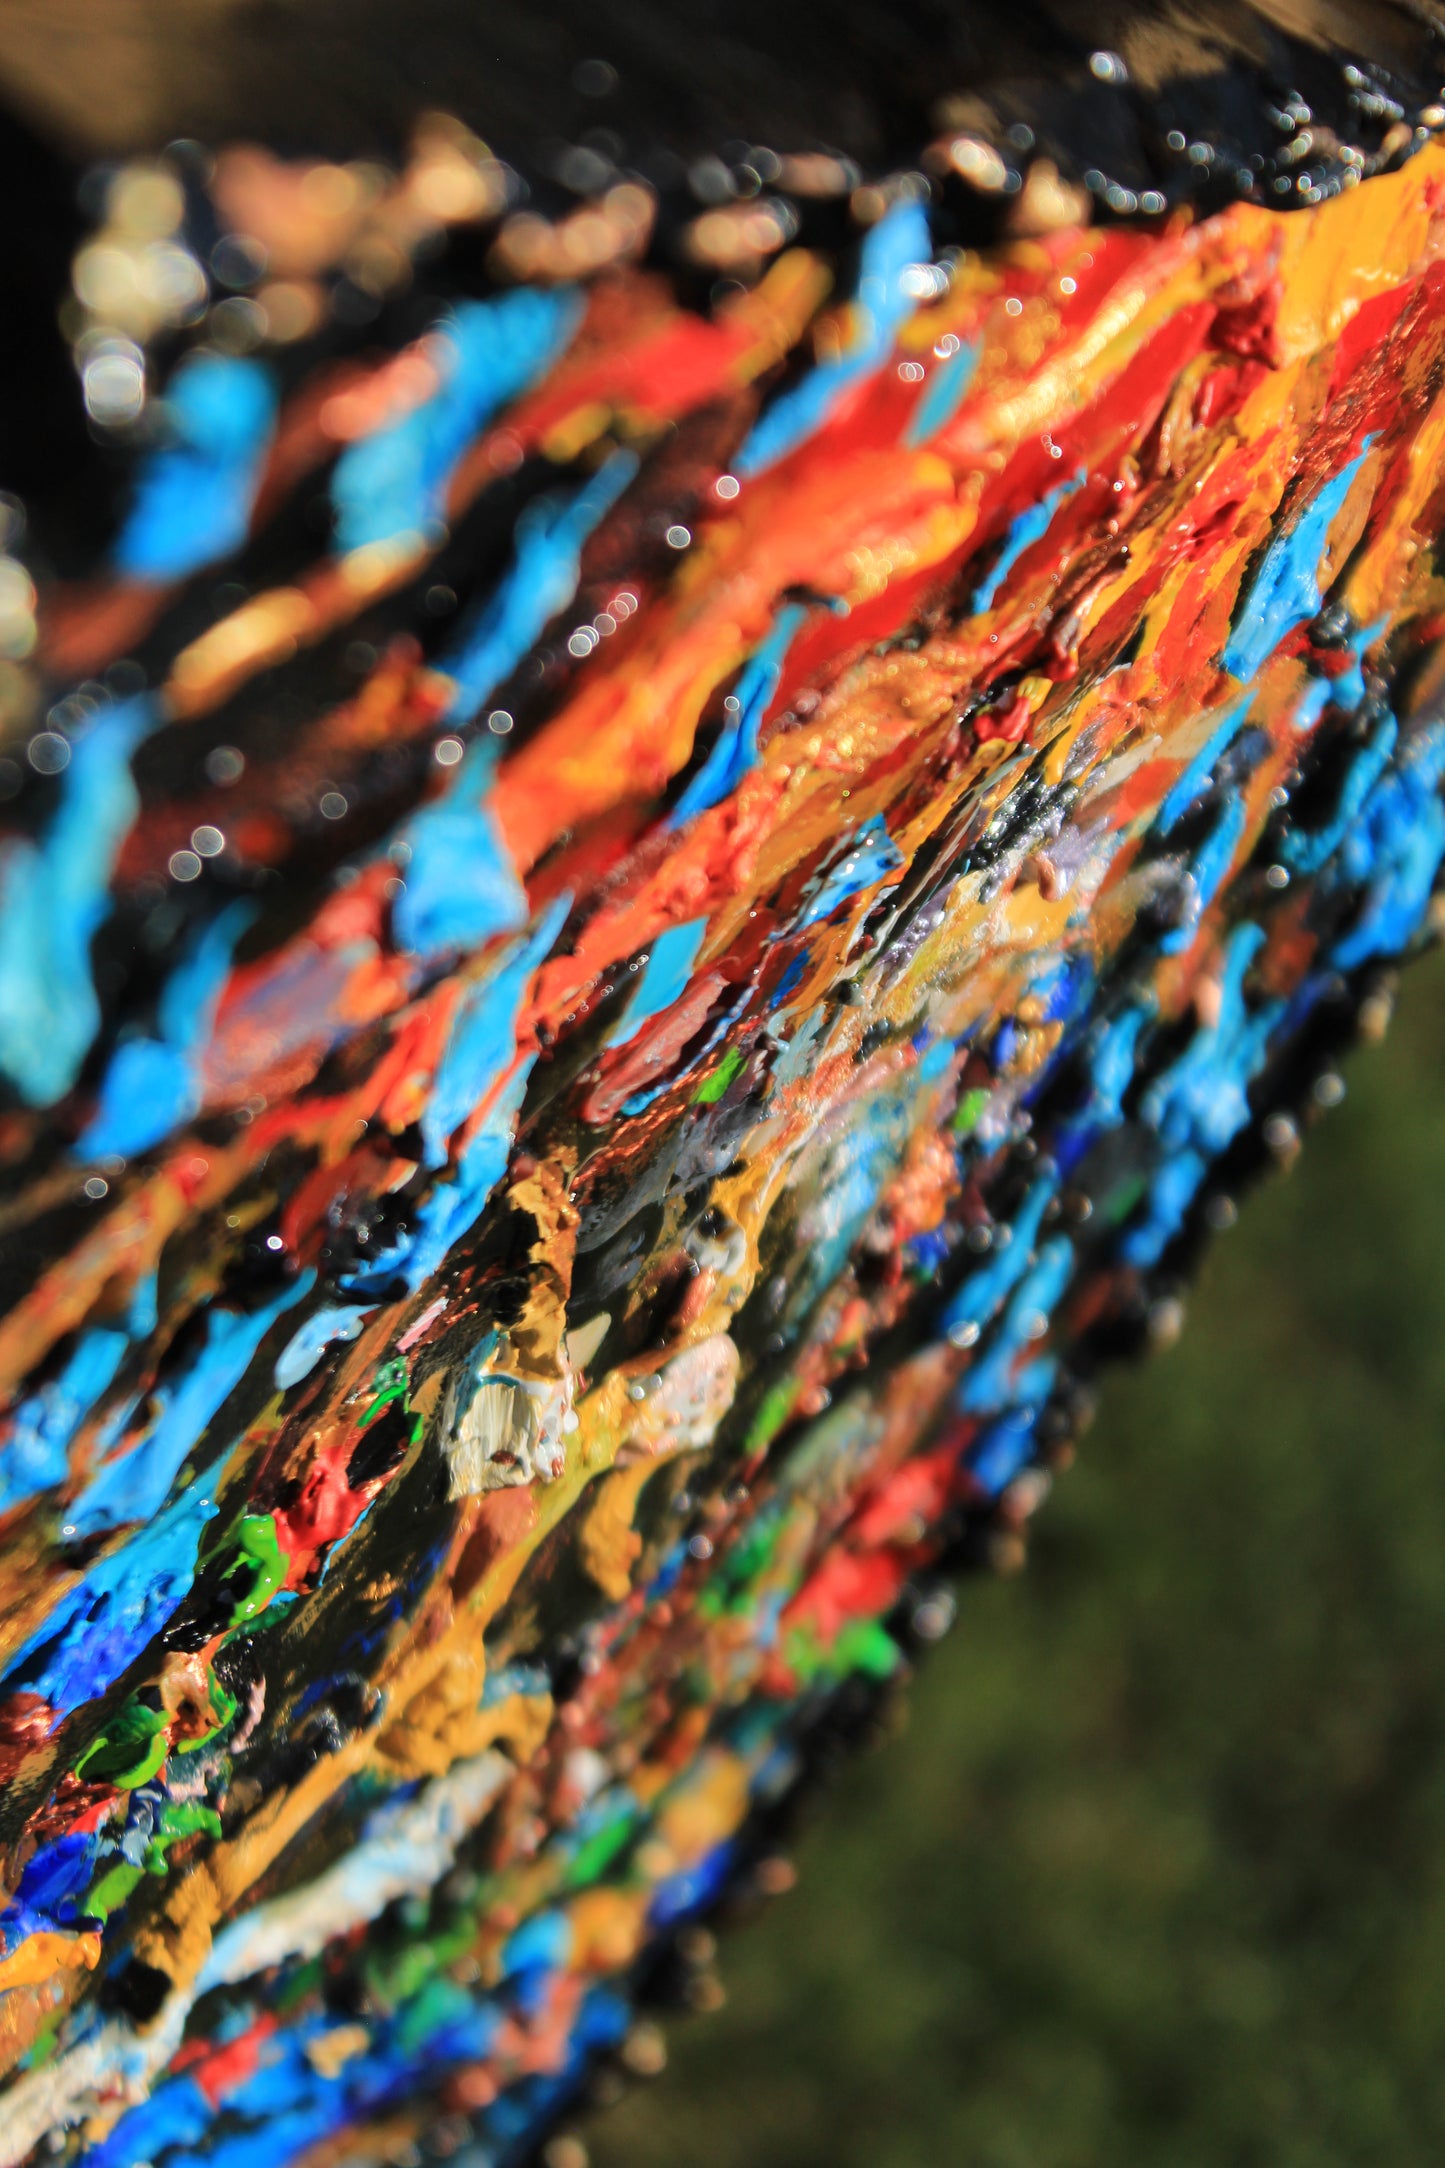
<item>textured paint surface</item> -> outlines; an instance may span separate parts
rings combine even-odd
[[[100,591],[39,579],[39,663],[56,704],[0,848],[0,1271],[0,1727],[5,1905],[0,1917],[1,2156],[48,2146],[117,2168],[387,2157],[444,2115],[484,2164],[518,2158],[627,2027],[650,1966],[748,1865],[821,1734],[903,1667],[940,1571],[1019,1535],[1111,1354],[1141,1342],[1252,1167],[1292,1150],[1312,1083],[1387,967],[1427,929],[1445,844],[1445,591],[1432,556],[1445,516],[1445,157],[1426,149],[1403,170],[1286,217],[1250,204],[1138,228],[1055,224],[979,255],[944,245],[916,188],[877,202],[855,249],[797,244],[695,309],[641,268],[450,305],[398,354],[210,373],[183,359],[165,390],[172,434],[141,451]]]

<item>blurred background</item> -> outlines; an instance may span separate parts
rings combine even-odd
[[[726,2007],[666,2025],[669,2071],[586,2130],[594,2168],[1329,2168],[1440,2168],[1445,2141],[1445,955],[1411,968],[1388,1041],[1352,1058],[1347,1101],[1313,1131],[1297,1170],[1249,1197],[1237,1227],[1217,1240],[1177,1347],[1107,1381],[1099,1420],[1038,1520],[1025,1575],[961,1587],[958,1622],[911,1690],[906,1730],[842,1776],[797,1849],[798,1886],[720,1948]]]

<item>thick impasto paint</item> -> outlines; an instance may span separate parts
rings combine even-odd
[[[458,129],[436,122],[400,181],[245,151],[120,170],[75,285],[76,361],[119,479],[104,562],[47,571],[12,513],[0,581],[6,700],[38,699],[8,761],[0,877],[0,1751],[6,1904],[0,1922],[3,2159],[43,2146],[111,2168],[396,2158],[440,2117],[477,2164],[519,2157],[606,2049],[678,1932],[746,1874],[819,1742],[904,1666],[950,1564],[1015,1547],[1085,1411],[1099,1363],[1169,1327],[1189,1260],[1258,1164],[1290,1153],[1343,1037],[1380,1017],[1386,968],[1426,932],[1444,844],[1445,154],[1432,148],[1358,186],[1348,163],[1286,213],[1255,201],[1091,226],[1082,193],[1036,167],[1010,237],[981,253],[950,244],[923,176],[862,188],[822,158],[695,222],[695,283],[647,267],[648,192],[627,180],[555,221],[510,207],[508,176]],[[368,340],[366,305],[447,229],[484,235],[406,341]],[[231,299],[208,297],[194,236],[231,231]],[[989,182],[988,148],[960,138],[942,155]]]

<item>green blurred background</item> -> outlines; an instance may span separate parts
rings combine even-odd
[[[1217,1239],[1178,1347],[1108,1381],[1101,1418],[1037,1522],[1026,1575],[962,1588],[959,1622],[914,1686],[906,1733],[854,1766],[799,1849],[800,1885],[722,1947],[725,2009],[670,2025],[668,2074],[596,2120],[586,2134],[595,2168],[1319,2168],[1325,2163],[1440,2168],[1445,2159],[1445,956],[1412,968],[1386,1045],[1352,1058],[1347,1101],[1312,1132],[1299,1169],[1249,1198],[1238,1228]]]

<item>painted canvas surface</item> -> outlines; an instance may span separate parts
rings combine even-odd
[[[7,2069],[0,2151],[130,2168],[394,2158],[442,2124],[477,2166],[528,2158],[598,2058],[628,2052],[637,2002],[723,1895],[758,1877],[792,1792],[939,1631],[959,1566],[1014,1559],[1113,1357],[1170,1336],[1199,1246],[1337,1093],[1338,1050],[1381,1025],[1392,967],[1434,933],[1445,835],[1445,484],[1445,111],[1354,59],[1331,61],[1336,127],[1298,91],[1261,90],[1234,135],[1191,136],[1156,102],[1155,177],[1088,164],[1033,124],[951,115],[900,164],[817,145],[734,143],[648,175],[599,121],[530,176],[449,111],[424,112],[391,162],[240,140],[139,150],[92,173],[60,318],[84,489],[0,500],[0,1388],[0,2056]],[[1131,60],[1084,47],[1080,95],[1131,98]],[[581,60],[575,94],[604,113],[619,71]]]

